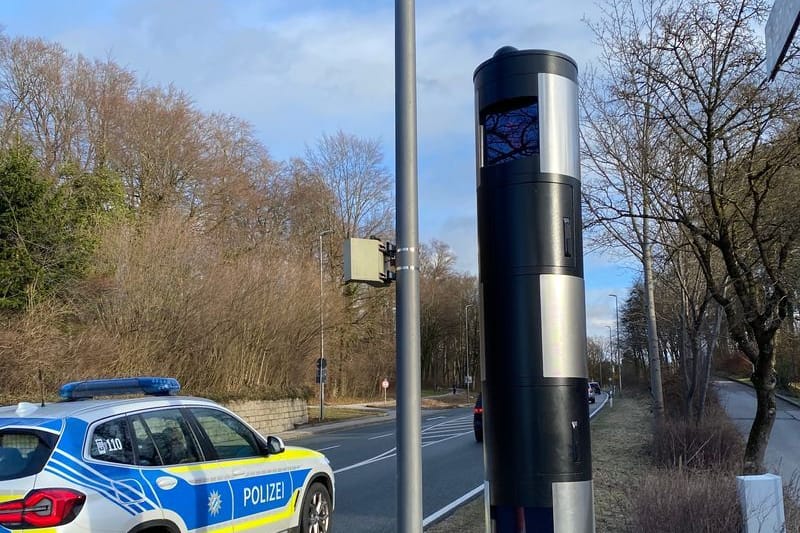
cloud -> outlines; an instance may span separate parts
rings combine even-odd
[[[188,93],[202,111],[230,113],[252,123],[260,139],[278,160],[301,155],[321,134],[341,130],[382,141],[388,169],[394,171],[394,2],[389,0],[301,0],[294,2],[279,0],[109,0],[103,2],[79,0],[65,4],[59,0],[30,2],[7,0],[0,7],[0,16],[14,10],[8,30],[59,42],[69,50],[94,58],[110,57],[152,84],[172,84]],[[582,70],[597,54],[591,31],[580,19],[598,15],[594,0],[575,0],[566,5],[543,0],[438,0],[416,2],[417,71],[420,237],[424,242],[436,238],[449,243],[458,258],[457,269],[477,273],[473,71],[502,46],[556,50],[572,56]],[[587,256],[587,287],[605,283],[605,276],[619,266],[615,263],[589,268],[594,259]],[[53,13],[52,17],[36,16],[33,8]],[[621,292],[625,282],[606,284]]]

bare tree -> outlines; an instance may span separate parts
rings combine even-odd
[[[371,235],[389,235],[391,227],[393,208],[390,176],[383,164],[383,157],[378,140],[361,138],[339,131],[333,135],[323,134],[314,148],[307,148],[306,161],[310,174],[321,180],[332,193],[334,204],[319,206],[328,213],[328,221],[335,226],[336,235],[344,239],[354,237],[365,238]]]
[[[17,136],[32,146],[44,170],[55,176],[59,165],[69,161],[79,161],[84,154],[78,152],[84,146],[79,140],[85,137],[85,126],[77,89],[82,73],[74,61],[60,45],[48,43],[40,39],[18,39],[0,41],[0,98],[4,103],[4,140],[6,144]]]
[[[599,22],[590,24],[602,49],[598,70],[586,79],[582,96],[584,153],[588,174],[583,191],[592,222],[602,230],[588,233],[602,244],[613,243],[624,248],[640,262],[644,278],[644,301],[648,343],[650,386],[656,418],[663,417],[664,405],[661,374],[661,356],[659,348],[654,296],[654,251],[660,230],[653,220],[656,203],[652,196],[658,193],[653,186],[654,172],[665,155],[663,143],[666,128],[653,117],[652,69],[640,69],[641,57],[657,62],[653,38],[661,1],[646,0],[639,4],[632,0],[608,3],[603,9],[603,17]]]
[[[744,473],[763,473],[763,460],[775,415],[775,334],[789,312],[792,293],[787,283],[786,270],[800,234],[800,221],[785,209],[787,197],[797,197],[797,180],[786,180],[790,163],[797,155],[798,82],[791,75],[771,87],[763,84],[763,42],[754,32],[767,14],[766,2],[758,0],[720,0],[713,2],[691,0],[662,7],[654,39],[655,53],[639,56],[639,68],[651,73],[652,117],[669,128],[674,153],[687,161],[682,172],[668,172],[675,167],[666,167],[657,182],[662,220],[679,223],[688,235],[710,292],[725,312],[731,336],[753,365],[752,381],[757,393],[757,410],[745,452]],[[719,256],[728,277],[717,276],[713,258]]]
[[[175,205],[179,205],[189,212],[189,202],[193,197],[194,187],[203,159],[203,139],[197,126],[202,120],[202,115],[194,108],[188,95],[171,86],[166,89],[156,88],[144,88],[139,90],[133,99],[124,110],[124,128],[120,128],[117,149],[113,155],[114,167],[123,178],[129,197],[129,204],[144,213],[154,213],[161,209]]]

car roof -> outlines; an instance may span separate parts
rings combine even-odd
[[[0,407],[0,418],[14,418],[18,423],[26,419],[61,419],[71,417],[78,418],[88,422],[114,415],[149,409],[178,406],[200,406],[221,407],[209,399],[186,396],[143,396],[145,397],[127,398],[95,399],[37,404],[22,402],[16,405]]]

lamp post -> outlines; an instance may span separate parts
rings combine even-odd
[[[612,391],[613,389],[614,383],[615,365],[616,361],[613,352],[613,347],[612,326],[606,326],[609,331],[609,350],[611,354],[611,366],[612,374],[610,378],[611,386]]]
[[[465,307],[465,349],[465,376],[466,396],[469,401],[469,382],[466,380],[469,375],[469,333],[468,310],[475,305],[473,304],[467,304]]]
[[[618,302],[618,298],[616,294],[610,294],[609,296],[615,298],[616,333],[617,341],[616,347],[617,351],[617,357],[619,364],[619,381],[620,395],[622,392],[622,358],[620,349],[619,336],[619,325]]]
[[[332,228],[319,233],[319,255],[320,277],[320,348],[319,368],[320,394],[320,414],[319,416],[320,422],[324,417],[325,372],[324,339],[324,311],[323,288],[323,258],[322,239],[324,235],[333,233]]]
[[[599,374],[599,382],[602,389],[603,383],[603,370],[602,366],[603,362],[603,349],[602,351],[601,349],[599,359],[600,357]]]

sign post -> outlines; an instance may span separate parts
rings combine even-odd
[[[385,377],[381,384],[384,394],[384,405],[387,405],[387,392],[389,385],[389,381]]]

